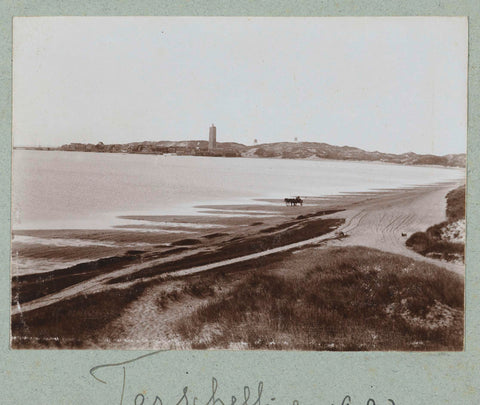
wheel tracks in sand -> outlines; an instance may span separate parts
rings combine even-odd
[[[367,214],[366,212],[360,211],[361,212],[354,213],[350,216],[347,215],[347,217],[344,225],[340,227],[339,226],[339,231],[341,231],[347,234],[354,232],[358,227],[362,220]],[[341,213],[344,214],[344,212]]]
[[[339,227],[338,231],[344,232],[347,237],[329,242],[329,244],[344,246],[354,245],[365,246],[410,257],[414,259],[428,262],[463,275],[466,269],[463,264],[441,261],[423,256],[406,247],[405,243],[406,237],[402,234],[410,232],[423,231],[430,226],[445,220],[445,207],[444,198],[451,189],[456,188],[459,184],[447,184],[410,190],[400,193],[387,194],[373,201],[369,201],[362,207],[354,206],[344,211],[332,215],[332,217],[341,216],[345,217],[345,224]]]

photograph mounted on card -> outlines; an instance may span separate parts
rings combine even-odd
[[[466,129],[467,125],[467,19],[449,17],[317,18],[169,17],[25,17],[13,19],[13,115],[11,317],[11,347],[17,349],[189,349],[352,351],[462,351],[464,347]]]

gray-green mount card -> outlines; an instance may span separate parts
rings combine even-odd
[[[478,288],[478,173],[480,6],[476,1],[408,2],[381,1],[219,2],[5,1],[1,3],[1,183],[0,213],[3,223],[0,248],[1,278],[1,403],[74,404],[274,405],[279,404],[480,404]]]

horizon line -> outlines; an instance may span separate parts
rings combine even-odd
[[[233,143],[249,147],[254,147],[263,145],[267,145],[283,143],[299,144],[304,143],[319,144],[323,144],[336,147],[346,147],[358,149],[365,152],[398,155],[411,154],[436,156],[459,155],[467,155],[467,150],[464,152],[451,152],[444,154],[440,154],[417,152],[411,150],[406,152],[386,152],[379,150],[369,150],[356,146],[331,144],[326,142],[312,141],[288,141],[268,142],[253,144],[247,144],[236,141],[217,141],[217,144]],[[149,142],[147,143],[164,142],[204,142],[209,143],[208,139],[186,139],[182,140],[153,140],[135,141],[119,143],[105,143],[101,140],[96,143],[88,142],[78,142],[74,141],[58,145],[14,145],[12,141],[12,150],[16,148],[59,148],[65,145],[74,144],[86,144],[97,145],[102,142],[105,145],[123,145],[137,143],[139,144]]]

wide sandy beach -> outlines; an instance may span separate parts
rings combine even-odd
[[[29,340],[40,340],[48,346],[48,339],[35,337],[35,331],[49,330],[48,325],[39,325],[45,313],[55,311],[62,313],[73,306],[84,305],[85,311],[102,311],[109,296],[122,297],[117,308],[96,327],[95,343],[84,342],[87,347],[152,348],[183,347],[169,331],[171,323],[193,312],[204,301],[195,298],[169,307],[158,320],[158,297],[194,277],[199,278],[203,274],[221,274],[225,272],[259,271],[293,261],[297,264],[310,262],[312,249],[324,249],[334,246],[364,246],[434,264],[459,274],[464,275],[464,264],[445,262],[424,257],[407,248],[404,241],[411,233],[424,230],[430,226],[445,220],[446,194],[461,184],[452,182],[420,187],[320,198],[306,197],[303,206],[288,207],[278,200],[272,204],[202,207],[213,215],[181,217],[175,216],[137,217],[138,221],[146,220],[151,232],[131,232],[126,228],[110,231],[64,231],[62,238],[79,237],[83,234],[100,239],[155,240],[156,245],[124,251],[116,249],[107,252],[109,258],[97,259],[62,270],[26,275],[14,275],[12,283],[12,345],[21,347],[29,344]],[[184,224],[184,232],[158,237],[152,224],[166,221]],[[50,237],[59,231],[36,231],[35,236]],[[227,290],[233,288],[235,284],[231,280],[216,287]],[[197,228],[193,225],[202,223],[220,226]],[[57,327],[50,325],[56,333],[61,334]]]

